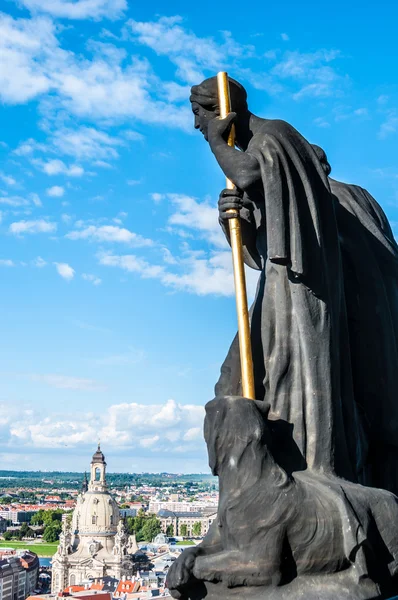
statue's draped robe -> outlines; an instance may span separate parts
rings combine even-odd
[[[256,296],[251,312],[251,323],[256,399],[266,399],[271,405],[269,417],[274,421],[275,456],[279,463],[289,471],[308,469],[372,485],[381,483],[369,465],[369,456],[374,453],[373,434],[387,435],[395,451],[398,427],[398,400],[397,396],[398,360],[395,342],[398,331],[398,312],[396,276],[397,248],[380,207],[363,191],[363,201],[360,206],[355,193],[346,194],[344,203],[336,191],[332,195],[329,181],[311,147],[296,130],[283,121],[266,121],[251,140],[246,151],[257,158],[261,168],[261,182],[246,193],[242,225],[246,233],[245,260],[248,265],[261,270]],[[236,338],[222,367],[216,394],[241,394],[239,354],[238,342]],[[379,348],[380,356],[371,366],[372,344]],[[378,299],[381,311],[389,310],[391,315],[381,314],[374,320]],[[378,424],[371,430],[367,421],[374,416]],[[357,316],[358,295],[365,303]],[[361,382],[361,369],[367,369],[367,362],[371,368]],[[384,477],[383,486],[392,490],[389,477]],[[383,362],[388,359],[389,364],[387,382]],[[354,284],[352,269],[359,282]]]
[[[360,479],[367,485],[389,489],[398,495],[398,248],[383,210],[367,191],[357,186],[344,184],[330,178],[329,183],[335,202],[344,274],[345,303],[347,311],[353,386],[355,398],[367,442],[367,454]]]

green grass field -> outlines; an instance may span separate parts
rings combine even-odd
[[[58,543],[45,543],[32,542],[32,543],[20,541],[2,541],[0,544],[0,548],[4,548],[4,547],[16,549],[28,549],[35,553],[41,557],[51,557],[55,554],[57,547]]]
[[[185,541],[180,541],[176,542],[175,546],[184,546],[188,545],[190,546],[194,543],[190,540],[183,540]]]

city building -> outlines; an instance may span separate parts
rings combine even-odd
[[[190,537],[194,536],[193,528],[194,524],[199,522],[201,525],[200,536],[206,535],[212,522],[217,518],[217,513],[216,509],[211,512],[176,512],[165,510],[160,510],[157,515],[157,517],[160,521],[161,527],[163,533],[167,532],[168,527],[172,526],[173,535],[180,536],[186,536]]]
[[[217,501],[212,504],[207,503],[203,502],[195,502],[172,500],[170,496],[170,500],[166,501],[150,501],[148,509],[148,513],[155,514],[159,513],[159,511],[164,510],[175,512],[213,512],[217,510]]]
[[[37,585],[39,572],[39,560],[36,554],[27,550],[22,550],[16,551],[9,548],[3,548],[0,552],[0,600],[24,600],[29,595],[33,593]]]
[[[7,528],[7,520],[0,516],[0,534],[5,532]]]
[[[84,485],[83,490],[87,487],[87,491],[83,491],[78,497],[71,524],[64,520],[60,541],[57,551],[52,560],[52,593],[60,593],[68,586],[80,585],[83,581],[109,576],[119,579],[123,576],[131,577],[134,567],[134,555],[138,548],[136,543],[135,536],[128,536],[116,502],[109,493],[106,480],[106,465],[105,458],[99,446],[93,457],[91,463],[91,472],[88,486]]]
[[[34,510],[21,510],[14,508],[8,508],[4,507],[0,512],[0,517],[15,524],[20,524],[25,522],[29,523],[33,515],[38,512],[38,508]]]

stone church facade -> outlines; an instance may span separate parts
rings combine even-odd
[[[106,481],[106,465],[105,458],[99,446],[92,459],[90,479],[78,497],[77,504],[73,514],[71,527],[65,520],[63,526],[57,551],[52,560],[52,593],[59,593],[69,586],[78,585],[90,579],[100,578],[106,576],[111,576],[119,579],[123,576],[130,578],[133,572],[133,555],[138,550],[135,537],[127,534],[116,503],[109,493]]]

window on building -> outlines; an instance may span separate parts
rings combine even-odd
[[[75,585],[76,581],[76,577],[73,573],[70,577],[70,585]]]
[[[95,470],[95,479],[96,481],[100,481],[101,473],[100,469],[97,467]]]
[[[97,522],[97,516],[93,515],[92,518],[92,524],[96,524]]]
[[[113,515],[110,515],[110,525],[113,525]]]

